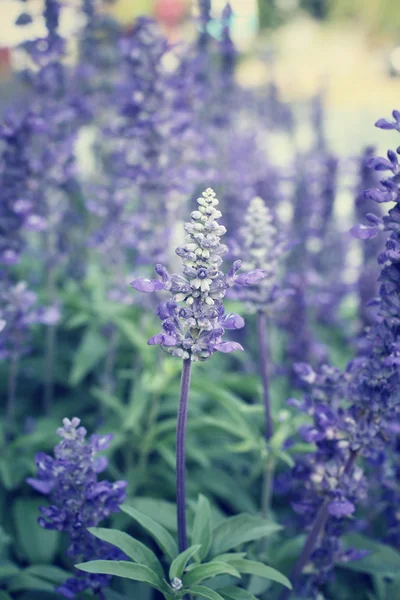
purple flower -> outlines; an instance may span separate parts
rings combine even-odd
[[[112,546],[98,540],[87,531],[87,527],[96,526],[111,514],[119,511],[119,505],[125,501],[127,481],[119,481],[112,483],[103,480],[98,482],[97,475],[107,468],[107,459],[96,456],[98,452],[107,449],[113,437],[112,435],[93,435],[86,441],[86,430],[80,426],[80,419],[63,419],[63,427],[57,429],[57,434],[63,439],[54,449],[54,457],[39,452],[36,456],[37,477],[26,480],[36,491],[49,496],[51,505],[40,508],[41,516],[38,521],[41,526],[47,529],[54,529],[68,533],[69,543],[67,554],[79,562],[96,559],[124,559],[123,555]],[[65,597],[70,598],[87,589],[97,591],[109,584],[110,577],[102,575],[89,575],[77,570],[74,576],[57,589]]]
[[[139,278],[133,281],[131,286],[140,291],[151,292],[164,289],[172,294],[169,302],[160,304],[158,311],[162,324],[163,332],[152,337],[148,343],[152,345],[159,344],[165,350],[173,355],[194,360],[205,360],[216,351],[225,353],[244,349],[236,342],[221,342],[225,329],[238,329],[244,326],[244,320],[237,314],[224,315],[223,300],[228,288],[236,284],[249,285],[259,281],[265,274],[259,270],[242,275],[236,275],[242,264],[237,260],[226,275],[219,269],[228,248],[219,241],[226,229],[218,223],[221,213],[217,209],[218,201],[213,191],[209,187],[197,201],[199,207],[191,213],[191,221],[185,224],[186,238],[185,246],[178,248],[175,253],[183,259],[183,276],[174,274],[171,277],[162,265],[156,265],[155,269],[162,281]]]

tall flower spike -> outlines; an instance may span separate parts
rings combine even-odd
[[[248,273],[237,275],[242,263],[237,260],[225,275],[220,269],[227,247],[220,242],[227,229],[217,222],[222,216],[220,211],[216,208],[219,202],[213,190],[209,187],[197,200],[198,208],[191,213],[191,221],[185,224],[186,237],[184,246],[176,249],[176,253],[183,259],[183,276],[175,274],[170,276],[162,265],[156,265],[155,270],[162,280],[135,279],[131,284],[134,289],[143,292],[153,292],[163,289],[171,293],[171,299],[159,306],[158,313],[162,321],[163,331],[150,339],[148,343],[152,345],[158,344],[172,355],[191,360],[205,360],[216,351],[227,352],[244,349],[237,342],[222,341],[224,329],[237,329],[244,326],[244,320],[238,315],[224,315],[223,300],[228,288],[236,284],[246,286],[252,285],[267,275],[265,269],[256,269]]]
[[[63,439],[54,449],[54,458],[41,452],[36,455],[37,477],[26,480],[37,491],[50,497],[51,505],[40,508],[41,516],[38,522],[44,528],[67,532],[69,538],[68,555],[80,561],[92,560],[97,558],[106,559],[123,559],[124,555],[111,545],[100,541],[89,533],[87,528],[98,524],[112,513],[119,511],[119,505],[125,501],[127,481],[117,481],[113,483],[106,481],[97,481],[97,475],[105,470],[108,460],[104,457],[96,457],[97,453],[108,448],[113,435],[93,435],[86,441],[86,429],[80,426],[80,419],[75,417],[71,419],[63,418],[63,427],[58,429],[57,434]],[[71,598],[87,589],[91,589],[98,592],[109,584],[110,576],[91,574],[76,571],[75,576],[63,583],[57,590],[65,597]]]
[[[251,312],[268,310],[272,304],[278,300],[278,294],[277,277],[280,259],[285,250],[285,243],[280,237],[271,213],[263,200],[259,197],[255,197],[250,203],[244,220],[244,224],[239,233],[241,240],[241,254],[243,258],[243,267],[254,272],[262,271],[265,275],[253,288],[242,291],[242,297],[248,302]]]

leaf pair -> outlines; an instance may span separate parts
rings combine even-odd
[[[246,554],[227,551],[247,542],[255,540],[281,528],[277,525],[254,516],[245,514],[229,518],[219,524],[213,530],[210,504],[204,496],[200,496],[196,509],[192,533],[193,545],[180,554],[174,539],[166,529],[156,521],[135,508],[125,505],[121,509],[143,527],[155,541],[170,562],[168,583],[163,567],[154,552],[145,545],[124,532],[101,528],[90,528],[89,531],[98,538],[120,548],[132,561],[109,561],[99,560],[75,565],[79,569],[92,573],[100,573],[122,577],[146,583],[161,592],[167,600],[181,598],[186,594],[216,600],[255,600],[254,596],[245,590],[230,586],[216,591],[199,584],[218,575],[228,575],[240,579],[242,574],[256,575],[277,582],[290,588],[290,582],[277,570],[257,562],[245,559]]]

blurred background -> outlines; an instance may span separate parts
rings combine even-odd
[[[311,135],[304,112],[309,98],[318,93],[323,93],[326,112],[326,133],[331,149],[339,153],[357,152],[364,144],[373,144],[383,151],[389,139],[384,140],[372,126],[377,119],[397,106],[400,93],[400,12],[396,3],[391,0],[231,0],[234,15],[232,25],[234,41],[241,52],[241,60],[237,75],[242,85],[251,87],[264,85],[272,80],[277,84],[282,99],[292,103],[297,120],[296,141],[300,147],[307,145]],[[176,41],[193,36],[197,2],[189,0],[117,0],[109,2],[103,9],[128,27],[139,14],[150,14],[159,20],[170,38]],[[1,107],[6,106],[15,91],[14,70],[19,68],[18,59],[12,49],[26,37],[33,37],[39,33],[40,21],[23,28],[14,26],[22,4],[15,0],[0,0],[0,49]],[[72,34],[80,25],[78,13],[75,9],[76,0],[68,0],[63,16],[62,31],[64,35]],[[26,0],[25,5],[34,13],[41,13],[42,0]],[[217,18],[225,4],[223,0],[213,0],[213,10]],[[217,35],[218,22],[216,18],[215,25]]]

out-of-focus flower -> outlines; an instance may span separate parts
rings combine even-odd
[[[37,477],[26,480],[36,491],[49,496],[51,504],[40,508],[39,524],[46,529],[53,529],[67,533],[69,537],[68,555],[79,562],[96,559],[120,559],[125,557],[116,548],[95,538],[87,531],[87,527],[96,526],[111,514],[119,511],[119,506],[125,501],[127,481],[119,481],[112,483],[103,480],[98,482],[98,475],[107,468],[107,459],[102,456],[97,456],[98,452],[107,449],[112,439],[113,435],[92,435],[87,442],[85,428],[80,426],[80,418],[63,419],[63,427],[58,429],[57,434],[63,439],[54,449],[54,457],[39,452],[36,456]],[[111,577],[100,575],[94,575],[76,571],[74,576],[60,586],[57,590],[67,598],[74,598],[76,594],[89,589],[97,591],[108,585]]]

